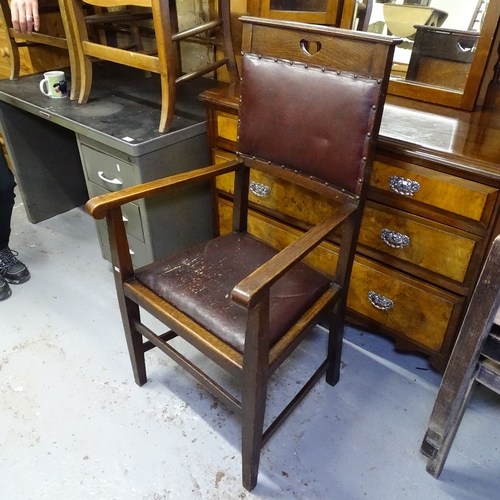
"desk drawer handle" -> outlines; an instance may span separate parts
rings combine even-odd
[[[392,248],[402,248],[410,244],[410,238],[406,235],[387,229],[388,228],[383,228],[380,236],[383,242],[387,245]]]
[[[394,175],[389,178],[389,184],[391,189],[398,194],[405,196],[411,196],[420,190],[420,185],[417,181],[413,181],[410,179],[405,179],[402,177],[394,176]]]
[[[267,186],[263,184],[252,181],[250,183],[250,190],[255,196],[260,197],[266,197],[270,195],[271,191],[271,189]]]
[[[388,310],[394,308],[394,302],[386,297],[377,293],[373,291],[368,291],[368,298],[371,304],[376,308],[380,310]]]
[[[118,185],[122,185],[123,183],[120,179],[116,178],[112,179],[110,179],[105,176],[103,171],[98,171],[98,177],[103,181],[110,184]]]

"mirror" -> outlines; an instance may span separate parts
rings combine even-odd
[[[354,29],[398,36],[404,40],[403,44],[396,48],[389,89],[389,93],[463,109],[472,110],[476,101],[500,15],[500,2],[496,0],[357,0],[354,9]]]

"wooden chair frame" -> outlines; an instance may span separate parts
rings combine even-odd
[[[421,452],[428,457],[426,470],[436,478],[440,476],[474,388],[478,382],[500,394],[500,327],[494,324],[495,318],[500,308],[500,236],[497,236],[491,246],[459,331],[457,339],[442,380],[421,448]]]
[[[242,442],[243,486],[251,491],[256,485],[261,448],[325,372],[327,383],[334,385],[339,380],[344,318],[348,286],[368,183],[369,165],[373,157],[384,97],[394,48],[398,41],[387,37],[289,22],[243,18],[245,43],[252,53],[243,54],[243,72],[242,97],[249,96],[248,105],[240,109],[240,152],[237,159],[169,177],[94,198],[85,206],[96,220],[106,217],[118,298],[135,379],[139,386],[147,381],[144,353],[156,346],[182,366],[199,382],[242,418]],[[248,228],[250,169],[258,170],[335,200],[340,207],[227,291],[232,301],[245,309],[244,347],[242,353],[144,285],[133,268],[121,211],[121,205],[143,198],[160,195],[201,182],[214,182],[216,176],[234,173],[233,234],[245,235]],[[260,115],[254,129],[260,137],[269,137],[261,132],[261,125],[267,123],[268,100],[258,111],[252,98],[259,93],[259,87],[276,88],[266,79],[282,77],[283,71],[300,83],[300,96],[311,91],[310,82],[322,82],[316,93],[325,101],[322,90],[338,93],[330,78],[347,79],[340,83],[345,93],[355,81],[363,98],[361,120],[363,124],[356,133],[359,143],[349,160],[337,161],[342,179],[339,186],[252,154],[253,137],[246,127],[255,113]],[[324,240],[334,236],[340,245],[336,268],[331,270],[328,285],[275,344],[270,343],[270,307],[271,287]],[[328,347],[325,358],[310,378],[264,432],[264,420],[268,379],[322,319],[329,327]],[[327,72],[325,67],[281,60],[275,57],[274,49],[305,58],[304,41],[310,39],[327,48],[332,39],[341,46],[351,43],[373,62],[364,70],[375,74],[368,77],[336,70]],[[178,335],[237,379],[242,387],[240,401],[168,343]],[[158,335],[140,321],[141,307],[171,330]],[[334,56],[345,64],[346,57],[333,50]],[[332,66],[331,53],[326,48],[325,60]],[[336,169],[328,160],[327,177]],[[353,165],[354,170],[344,174],[345,164]],[[300,154],[309,158],[309,149],[300,149]],[[307,73],[307,85],[298,77]],[[250,79],[251,69],[261,76]],[[277,141],[267,141],[274,150]],[[327,123],[331,125],[332,114],[328,113]],[[254,67],[264,67],[264,73],[258,72]],[[337,129],[332,129],[331,136],[335,138]],[[353,58],[354,64],[360,65],[358,58]]]
[[[42,18],[45,12],[53,12],[59,10],[64,28],[65,36],[61,37],[35,32],[30,34],[16,32],[12,26],[12,22],[9,4],[8,0],[0,0],[0,20],[3,26],[5,26],[8,34],[5,41],[9,52],[10,64],[10,79],[14,80],[18,79],[20,72],[20,61],[19,48],[37,45],[43,45],[55,47],[67,51],[69,57],[71,76],[70,99],[77,99],[77,90],[80,86],[80,76],[79,67],[76,62],[75,55],[70,48],[72,44],[70,31],[67,17],[64,9],[56,6],[47,6],[39,5],[39,11]]]
[[[113,47],[90,41],[84,16],[81,0],[61,0],[66,12],[72,35],[75,41],[74,48],[74,57],[77,62],[79,74],[81,74],[80,85],[78,92],[78,101],[81,105],[87,102],[92,86],[92,58],[108,61],[141,69],[148,72],[159,74],[161,82],[161,111],[159,132],[168,132],[174,116],[176,96],[175,86],[214,71],[226,64],[231,81],[237,82],[238,74],[231,37],[229,0],[219,0],[218,17],[199,26],[179,32],[178,26],[176,0],[130,0],[123,4],[115,0],[88,0],[86,3],[100,7],[127,5],[142,7],[151,7],[158,54],[152,54]],[[201,33],[210,33],[216,31],[222,32],[222,38],[210,40],[206,36],[203,41],[222,48],[225,57],[214,61],[193,72],[181,74],[179,42],[183,40],[199,40]]]

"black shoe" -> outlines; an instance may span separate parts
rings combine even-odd
[[[13,251],[8,246],[0,251],[0,274],[6,282],[13,284],[20,284],[30,280],[30,274],[26,266],[15,257],[19,254],[17,252]]]
[[[0,276],[0,301],[2,301],[8,298],[12,293],[11,289],[10,289],[9,285],[1,275]]]

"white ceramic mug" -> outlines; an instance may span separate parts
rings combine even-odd
[[[63,71],[50,71],[44,73],[44,79],[40,83],[40,91],[45,95],[52,98],[64,98],[68,96],[68,89],[65,75]]]

